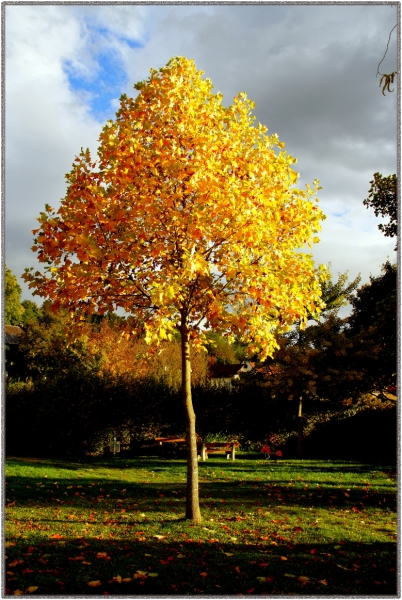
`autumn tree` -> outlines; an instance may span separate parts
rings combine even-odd
[[[18,325],[21,323],[24,311],[24,308],[21,304],[21,297],[22,289],[18,282],[17,277],[13,274],[12,270],[6,267],[5,270],[5,324],[14,325]]]
[[[231,106],[223,107],[221,93],[212,94],[212,81],[203,78],[192,60],[176,57],[160,70],[151,69],[150,78],[133,86],[139,93],[135,99],[123,95],[115,121],[109,121],[101,131],[97,162],[92,159],[89,150],[81,151],[67,177],[68,188],[59,210],[46,206],[40,217],[34,247],[45,271],[28,270],[24,276],[37,295],[50,298],[55,308],[62,305],[68,308],[74,320],[79,320],[84,314],[103,313],[120,307],[132,316],[126,334],[144,328],[147,343],[156,346],[179,330],[181,337],[182,376],[182,397],[185,415],[188,459],[186,517],[197,523],[202,521],[199,507],[196,420],[192,403],[190,341],[195,349],[206,343],[205,330],[212,329],[247,342],[249,353],[260,353],[262,359],[272,354],[277,345],[276,333],[287,330],[297,318],[304,324],[308,315],[319,311],[321,306],[319,277],[315,271],[312,256],[299,250],[320,240],[316,235],[324,215],[315,202],[318,181],[302,190],[295,186],[298,176],[291,166],[296,162],[285,150],[277,135],[268,135],[266,127],[254,124],[253,104],[244,93],[239,93]]]

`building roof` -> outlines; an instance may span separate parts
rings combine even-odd
[[[5,325],[5,343],[8,344],[18,344],[20,336],[23,335],[24,331],[19,326]]]
[[[242,362],[241,364],[214,364],[210,366],[209,370],[209,374],[210,378],[231,378],[238,374],[241,370],[243,366]]]

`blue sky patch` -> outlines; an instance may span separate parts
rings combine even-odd
[[[98,69],[94,76],[89,78],[84,76],[79,75],[70,62],[65,62],[64,66],[64,70],[68,77],[69,83],[73,91],[82,92],[87,94],[91,113],[100,123],[115,117],[116,107],[111,104],[111,101],[119,98],[122,93],[126,92],[128,83],[127,76],[122,63],[118,56],[112,53],[102,52],[96,58]]]

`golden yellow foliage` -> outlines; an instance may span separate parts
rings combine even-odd
[[[315,194],[319,187],[318,181],[302,190],[294,186],[298,175],[291,167],[296,161],[284,149],[276,134],[268,135],[266,127],[254,124],[253,104],[244,93],[239,93],[231,106],[223,107],[221,94],[212,94],[212,82],[197,70],[193,61],[177,56],[160,70],[152,70],[149,79],[134,86],[141,93],[134,99],[123,96],[115,120],[106,124],[99,138],[98,161],[93,162],[89,150],[81,152],[67,178],[69,186],[57,212],[48,206],[40,218],[34,248],[41,262],[50,262],[43,273],[29,271],[23,276],[39,295],[50,298],[55,306],[66,305],[75,317],[82,313],[107,312],[119,307],[136,317],[131,330],[144,326],[149,345],[171,339],[172,333],[185,322],[194,345],[200,347],[205,343],[204,327],[216,329],[249,342],[249,353],[260,352],[262,358],[272,354],[276,346],[275,333],[288,330],[294,321],[306,322],[308,313],[321,310],[319,278],[311,256],[301,251],[304,246],[318,241],[317,233],[324,215],[317,205]]]

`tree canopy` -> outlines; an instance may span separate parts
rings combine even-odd
[[[118,306],[137,316],[137,323],[146,323],[149,341],[163,339],[184,317],[194,336],[202,338],[201,323],[213,328],[228,329],[254,340],[253,351],[259,346],[265,356],[275,348],[275,331],[289,327],[298,318],[304,319],[321,306],[319,279],[314,272],[312,256],[294,250],[316,241],[323,214],[313,197],[319,183],[302,191],[294,187],[298,174],[291,168],[295,160],[286,153],[276,133],[268,137],[264,125],[254,126],[251,111],[254,105],[242,92],[227,109],[223,106],[221,94],[212,95],[212,81],[203,78],[192,61],[177,57],[158,71],[152,69],[150,79],[135,86],[140,92],[136,99],[121,96],[121,106],[114,121],[108,122],[100,135],[99,162],[93,162],[88,150],[82,151],[67,179],[70,186],[58,212],[48,206],[40,216],[35,247],[41,263],[50,262],[43,273],[28,273],[24,276],[38,294],[49,297],[55,304],[91,312],[104,312]]]

